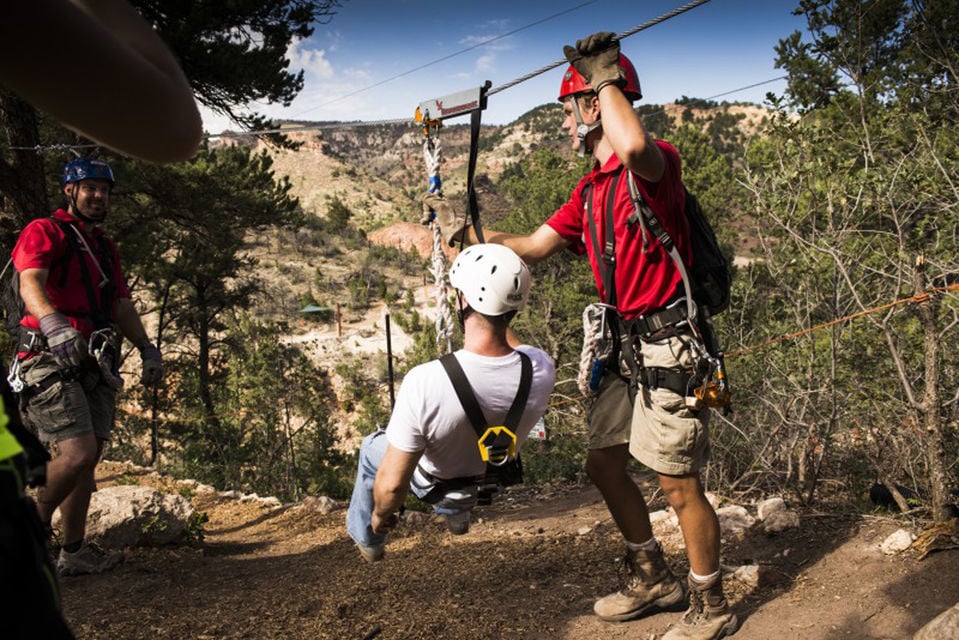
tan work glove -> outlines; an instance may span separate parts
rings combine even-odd
[[[428,193],[422,198],[423,214],[421,221],[424,225],[433,220],[438,224],[442,236],[447,245],[451,247],[462,238],[465,242],[465,235],[470,223],[454,213],[448,200],[444,197],[435,193]]]
[[[620,49],[619,41],[615,39],[615,34],[611,32],[598,32],[576,42],[575,48],[568,45],[564,46],[564,52],[567,59],[574,68],[578,71],[597,94],[606,84],[614,84],[620,87],[625,86],[625,77],[619,65]]]

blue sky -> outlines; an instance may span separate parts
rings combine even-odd
[[[328,25],[318,24],[311,38],[294,44],[288,53],[292,69],[305,71],[305,88],[288,109],[275,105],[253,105],[251,110],[276,119],[366,121],[411,118],[419,102],[479,86],[488,79],[494,88],[562,59],[562,46],[599,30],[622,33],[686,5],[688,0],[544,0],[415,2],[408,0],[340,0],[342,6]],[[664,104],[685,96],[705,99],[784,75],[774,67],[775,45],[794,31],[804,31],[805,19],[791,14],[799,0],[712,0],[624,39],[620,45],[637,67],[646,104]],[[482,122],[501,125],[556,97],[564,65],[490,96]],[[782,80],[719,97],[715,100],[762,102],[767,91],[781,93],[785,85]],[[205,129],[213,134],[236,127],[204,110]],[[467,122],[464,117],[449,123]]]

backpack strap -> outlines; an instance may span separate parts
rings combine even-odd
[[[115,284],[110,276],[113,270],[112,259],[109,249],[102,237],[96,237],[96,251],[84,242],[85,247],[81,250],[79,237],[80,231],[73,223],[52,218],[60,227],[67,239],[68,247],[59,261],[62,265],[60,288],[66,287],[67,265],[73,254],[77,254],[82,279],[88,300],[90,318],[95,328],[100,329],[109,325],[115,294]],[[93,276],[86,261],[83,257],[84,249],[88,249],[91,256],[99,265],[106,278],[94,286]],[[100,289],[99,296],[96,289]]]
[[[600,251],[596,225],[592,212],[592,185],[588,182],[581,192],[591,236],[594,252],[606,295],[606,304],[615,307],[617,303],[617,299],[615,287],[615,249],[614,210],[615,196],[619,181],[622,175],[622,169],[615,176],[607,194],[606,207],[603,214],[605,236],[602,252]]]
[[[660,242],[671,257],[680,273],[686,297],[687,318],[692,319],[696,317],[696,308],[692,293],[691,281],[684,263],[672,239],[665,230],[656,214],[645,201],[635,182],[635,176],[631,171],[627,171],[629,194],[635,208],[635,212],[643,217],[650,231]],[[695,324],[690,322],[691,327]]]
[[[499,466],[516,456],[516,432],[528,399],[532,380],[532,366],[530,358],[524,353],[517,351],[521,361],[521,376],[517,394],[505,418],[503,427],[489,425],[461,366],[453,353],[446,354],[439,359],[450,379],[459,400],[477,436],[481,458],[488,463]]]

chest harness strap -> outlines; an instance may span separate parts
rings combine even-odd
[[[490,426],[460,364],[452,352],[442,356],[440,361],[449,376],[461,405],[477,436],[477,443],[481,459],[487,463],[485,474],[471,480],[478,486],[478,505],[489,505],[499,486],[510,486],[523,481],[522,462],[518,451],[516,434],[529,397],[532,381],[532,362],[525,353],[517,352],[521,361],[521,376],[516,396],[506,415],[503,425]],[[462,485],[461,479],[440,480],[441,485],[451,486]]]
[[[628,371],[633,386],[642,385],[650,389],[665,388],[685,396],[691,393],[694,380],[697,376],[694,370],[679,368],[645,367],[642,361],[640,340],[657,341],[675,335],[689,327],[695,338],[699,336],[698,330],[690,318],[695,316],[695,307],[689,295],[678,299],[664,308],[629,320],[623,318],[616,309],[615,269],[616,263],[614,217],[615,196],[619,181],[626,170],[624,166],[618,171],[609,187],[603,219],[605,234],[601,251],[592,209],[592,185],[588,182],[582,193],[593,248],[606,296],[606,311],[614,339],[618,339],[622,363]],[[631,199],[636,209],[627,222],[631,226],[639,223],[645,242],[646,224],[675,260],[679,258],[678,252],[656,217],[641,199],[631,174],[628,178]],[[687,278],[684,266],[680,271],[685,285]]]

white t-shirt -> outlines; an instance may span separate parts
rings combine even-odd
[[[412,368],[404,378],[386,432],[389,444],[402,451],[412,453],[423,451],[419,464],[426,472],[443,479],[479,475],[485,473],[486,463],[481,459],[477,443],[477,435],[464,411],[449,377],[439,360],[434,360]],[[490,426],[502,425],[518,391],[521,374],[521,357],[515,352],[502,357],[487,357],[460,349],[455,355],[464,372]],[[556,375],[554,363],[545,351],[526,345],[517,348],[530,357],[533,373],[528,400],[516,433],[518,447],[525,441],[531,429],[545,412]]]

